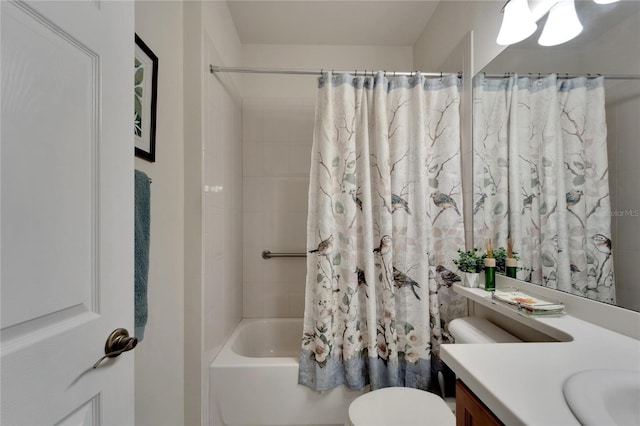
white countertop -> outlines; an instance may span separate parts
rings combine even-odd
[[[481,344],[459,344],[441,345],[441,358],[505,425],[527,424],[532,425],[576,425],[580,424],[567,406],[562,391],[563,383],[571,374],[590,369],[617,369],[640,370],[640,341],[571,316],[569,311],[562,317],[534,317],[520,314],[513,308],[491,302],[490,293],[480,289],[473,289],[456,286],[455,291],[472,300],[559,340],[560,342]]]

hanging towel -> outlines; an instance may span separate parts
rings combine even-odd
[[[135,315],[135,335],[139,341],[143,341],[145,326],[148,318],[147,291],[149,260],[150,228],[150,178],[143,172],[135,170],[135,229],[134,233],[135,243],[135,305],[134,309]]]

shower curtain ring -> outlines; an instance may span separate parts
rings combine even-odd
[[[395,79],[396,76],[396,72],[394,69],[394,74],[393,75]]]

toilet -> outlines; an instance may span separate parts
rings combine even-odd
[[[348,426],[388,426],[393,425],[416,426],[431,425],[436,426],[455,425],[455,416],[444,401],[438,395],[425,391],[411,388],[399,387],[388,387],[369,392],[357,398],[350,404],[348,412],[349,419]]]
[[[385,426],[394,425],[403,426],[443,426],[456,424],[456,419],[448,404],[436,394],[412,388],[398,387],[388,387],[369,392],[355,399],[349,406],[347,426]],[[510,343],[521,342],[521,340],[483,318],[479,317],[466,317],[452,320],[449,325],[449,333],[453,337],[455,344],[482,343]]]
[[[522,340],[504,330],[490,322],[485,318],[472,316],[473,317],[456,318],[449,323],[449,333],[453,339],[453,343],[457,344],[466,343],[517,343],[522,342]]]

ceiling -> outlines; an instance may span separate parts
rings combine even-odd
[[[414,0],[410,1],[398,0],[359,0],[355,1],[321,0],[298,0],[282,1],[260,0],[227,0],[229,8],[242,44],[319,44],[344,45],[410,46],[414,45],[439,3],[439,0]]]

